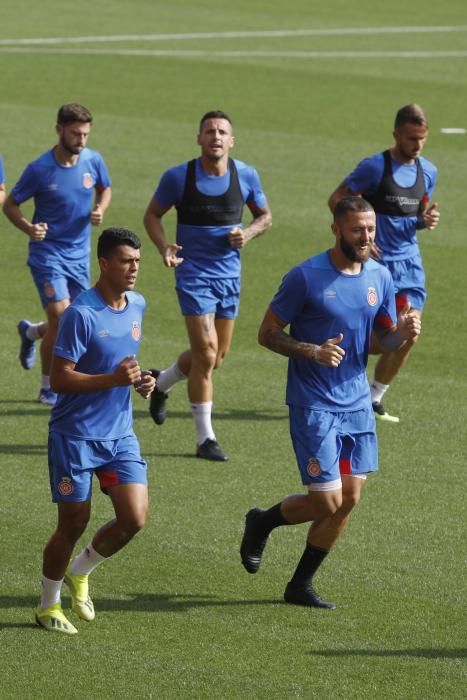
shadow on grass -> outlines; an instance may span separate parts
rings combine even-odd
[[[360,649],[338,650],[332,649],[307,652],[313,656],[319,656],[339,658],[348,657],[407,657],[437,659],[448,659],[446,658],[459,659],[466,658],[467,654],[467,649],[463,648],[456,649],[434,648],[418,648],[413,649],[398,649],[378,650]]]
[[[0,630],[15,629],[39,629],[38,625],[34,622],[26,623],[13,623],[15,622],[8,623],[4,623],[0,622]]]
[[[42,456],[47,455],[47,445],[45,441],[43,444],[31,445],[25,444],[21,445],[17,444],[0,444],[0,454],[32,454],[32,455],[36,454]]]
[[[121,612],[125,611],[137,613],[142,611],[146,612],[165,613],[184,612],[193,608],[208,607],[230,607],[260,605],[272,605],[283,604],[283,600],[265,599],[250,600],[246,599],[238,600],[220,599],[210,595],[185,594],[181,595],[160,593],[156,594],[134,593],[128,593],[124,599],[97,598],[92,596],[95,607],[97,612]],[[28,608],[32,610],[37,606],[38,596],[0,596],[0,609],[15,608]],[[4,623],[0,622],[0,629],[7,627],[28,627],[23,623]],[[69,596],[65,590],[63,591],[64,609],[68,607]]]
[[[288,419],[288,414],[285,406],[282,411],[262,409],[257,410],[251,409],[227,409],[223,411],[215,411],[213,416],[215,420],[230,420],[249,421],[253,420],[272,421]],[[169,411],[167,419],[193,419],[188,407],[186,411]],[[150,419],[149,410],[144,410],[138,409],[133,411],[134,417],[139,419],[146,417]]]
[[[281,409],[270,410],[268,409],[227,409],[215,412],[215,418],[221,420],[266,420],[270,421],[287,419],[289,415],[285,406]],[[20,416],[43,415],[50,412],[50,407],[40,404],[37,399],[19,400],[10,400],[0,400],[0,415],[13,416]],[[191,414],[187,405],[187,411],[169,411],[168,418],[179,419],[192,418]],[[134,418],[150,418],[148,405],[148,410],[138,409],[133,409]],[[15,409],[9,407],[15,405],[19,407]],[[32,405],[35,410],[31,410]]]

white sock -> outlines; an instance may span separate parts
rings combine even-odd
[[[41,336],[39,330],[43,325],[43,321],[38,323],[31,323],[29,327],[27,328],[26,333],[26,337],[30,340],[36,341],[37,340],[41,338]]]
[[[372,403],[375,402],[381,402],[382,399],[385,393],[389,388],[390,385],[382,384],[374,379],[370,384],[371,399]]]
[[[57,581],[49,579],[42,575],[41,582],[41,593],[40,608],[45,609],[57,603],[60,603],[60,595],[63,579]]]
[[[50,379],[48,375],[41,374],[41,388],[44,389],[50,389]]]
[[[75,575],[89,575],[97,566],[103,562],[106,558],[101,555],[89,544],[79,553],[72,563],[70,567],[71,572]]]
[[[212,401],[208,402],[198,403],[190,403],[192,414],[195,422],[195,426],[197,434],[197,444],[201,445],[208,439],[216,440],[215,435],[213,430],[211,421],[212,407]]]
[[[157,389],[163,392],[167,392],[178,382],[187,378],[181,371],[176,361],[171,366],[166,369],[161,371],[157,379]]]

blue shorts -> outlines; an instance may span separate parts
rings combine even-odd
[[[327,490],[341,487],[341,475],[363,476],[378,469],[378,452],[375,417],[371,407],[350,412],[336,412],[318,411],[297,406],[289,406],[290,426],[290,434],[303,484],[313,490]]]
[[[134,434],[115,440],[96,441],[70,438],[57,432],[50,432],[48,445],[49,461],[49,476],[53,502],[79,502],[91,500],[92,491],[92,479],[94,472],[100,483],[100,488],[105,492],[110,486],[138,483],[147,485],[147,464],[141,456],[138,442]]]
[[[38,290],[42,305],[45,309],[49,303],[58,302],[67,299],[73,300],[80,292],[89,289],[90,285],[89,264],[80,262],[66,268],[61,268],[58,266],[49,267],[39,266],[29,264],[34,282]]]
[[[239,277],[222,279],[200,278],[177,278],[176,290],[183,316],[193,315],[197,316],[212,313],[218,318],[234,319],[238,316],[241,283]]]
[[[409,301],[413,309],[422,310],[425,304],[427,295],[425,285],[425,276],[420,255],[413,258],[402,260],[395,260],[381,261],[391,274],[393,280],[396,293],[396,300],[398,300],[398,308],[402,308]],[[401,297],[400,301],[397,297]]]

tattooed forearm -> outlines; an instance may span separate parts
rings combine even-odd
[[[301,358],[306,359],[314,359],[318,346],[313,344],[297,341],[281,329],[277,328],[268,328],[259,336],[259,342],[272,351],[290,358],[297,359]]]

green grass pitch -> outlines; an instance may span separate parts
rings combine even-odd
[[[467,180],[467,135],[440,133],[444,127],[467,128],[467,14],[464,0],[452,0],[428,8],[426,2],[317,0],[239,0],[230,4],[203,0],[144,1],[101,0],[83,5],[52,1],[6,0],[0,18],[2,152],[10,188],[26,163],[53,145],[55,112],[63,102],[78,101],[89,107],[96,117],[89,145],[104,154],[113,180],[114,198],[105,223],[132,227],[144,237],[139,288],[148,301],[140,360],[144,366],[166,366],[187,344],[171,278],[143,231],[142,215],[162,171],[197,154],[196,127],[202,113],[216,107],[232,113],[238,138],[233,155],[257,166],[274,215],[273,229],[245,249],[241,311],[230,356],[215,378],[215,430],[231,459],[225,466],[194,459],[195,438],[183,385],[176,388],[170,400],[170,418],[162,428],[154,427],[144,402],[135,397],[136,430],[149,465],[151,512],[146,529],[123,551],[93,574],[91,585],[97,612],[95,624],[80,622],[77,638],[49,635],[33,626],[43,547],[55,524],[55,510],[49,500],[46,446],[48,410],[36,402],[40,368],[24,373],[19,364],[16,324],[20,318],[40,319],[42,312],[26,264],[26,238],[1,216],[2,268],[0,371],[0,633],[3,698],[280,699],[459,699],[465,696],[465,566],[466,264],[465,188]],[[422,340],[388,396],[388,407],[402,418],[399,425],[380,425],[380,473],[368,482],[351,524],[317,577],[317,589],[339,605],[335,612],[311,611],[282,604],[282,592],[303,547],[307,527],[285,528],[272,534],[261,571],[252,578],[241,568],[238,551],[245,511],[253,505],[268,506],[301,488],[289,440],[284,396],[286,360],[258,347],[255,333],[282,275],[294,264],[332,244],[327,197],[359,158],[391,145],[393,115],[401,105],[414,100],[426,109],[432,130],[424,153],[439,166],[438,200],[442,218],[437,231],[420,233],[429,291]],[[110,505],[96,489],[90,533],[110,517]],[[174,216],[167,215],[167,231],[173,234]]]

